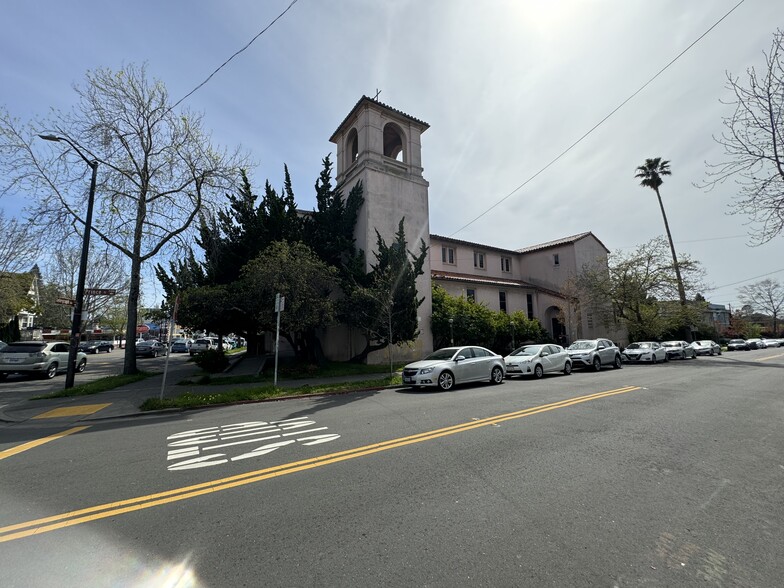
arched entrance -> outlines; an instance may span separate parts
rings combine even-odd
[[[546,319],[545,329],[546,327],[554,341],[561,345],[566,345],[569,343],[567,338],[566,329],[563,318],[563,313],[562,309],[556,306],[551,306],[547,308],[545,315]]]

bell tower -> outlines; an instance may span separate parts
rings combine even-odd
[[[337,183],[346,195],[360,180],[363,186],[364,203],[358,217],[355,233],[356,245],[365,251],[367,271],[375,260],[376,229],[388,245],[392,243],[402,217],[409,249],[416,254],[419,250],[420,239],[430,246],[428,191],[429,183],[424,179],[421,155],[421,136],[430,126],[426,123],[367,96],[362,96],[329,140],[336,144]],[[432,334],[430,324],[432,309],[430,264],[428,256],[423,268],[423,275],[417,279],[417,296],[426,298],[418,310],[420,336],[412,348],[402,347],[395,351],[395,357],[419,359],[432,350]],[[368,361],[375,363],[384,359],[371,357]]]

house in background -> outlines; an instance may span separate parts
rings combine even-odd
[[[19,327],[23,334],[33,330],[36,316],[35,309],[40,303],[39,285],[42,279],[39,267],[35,265],[29,272],[19,273],[4,272],[0,277],[4,279],[5,292],[10,300],[16,300],[27,299],[28,303],[14,315],[1,317],[3,325],[7,323],[15,317],[19,320]]]

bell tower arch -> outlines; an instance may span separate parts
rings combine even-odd
[[[421,136],[430,126],[426,123],[367,96],[362,96],[329,140],[337,146],[336,164],[337,170],[336,181],[346,195],[360,180],[363,186],[364,203],[358,217],[355,233],[356,245],[365,251],[367,271],[375,260],[376,229],[388,245],[393,241],[401,218],[403,218],[409,249],[415,253],[419,251],[420,238],[430,247],[428,191],[429,183],[424,179],[421,154]],[[428,257],[423,268],[424,274],[417,279],[417,296],[426,298],[418,310],[420,335],[413,348],[401,347],[394,352],[396,357],[420,358],[432,350],[432,335],[430,325],[432,309],[430,263]]]

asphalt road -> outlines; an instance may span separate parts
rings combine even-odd
[[[464,586],[778,586],[784,574],[784,507],[783,348],[611,370],[459,388],[449,393],[397,390],[243,405],[90,424],[87,428],[23,449],[12,437],[30,441],[30,423],[8,426],[0,444],[0,567],[2,586]]]
[[[65,373],[61,373],[50,380],[34,377],[24,374],[9,374],[6,379],[0,382],[0,406],[15,404],[35,396],[49,394],[63,389],[65,382]],[[125,349],[116,349],[109,353],[87,354],[87,366],[84,372],[75,374],[75,386],[101,378],[122,373]],[[167,357],[163,356],[156,358],[137,358],[137,367],[142,370],[157,371],[162,371]],[[188,354],[171,354],[170,366],[184,363],[189,358]]]

